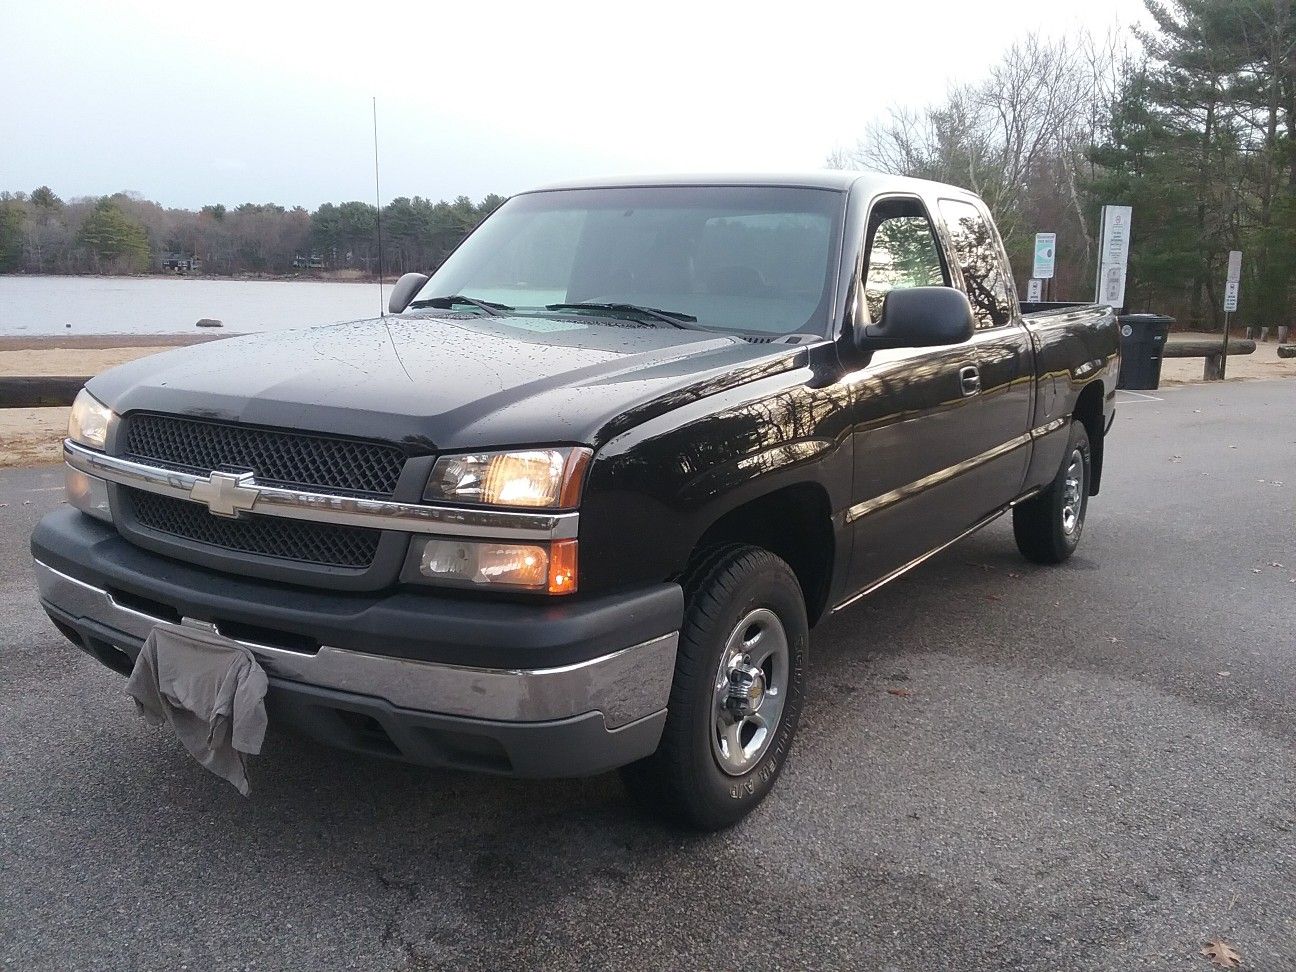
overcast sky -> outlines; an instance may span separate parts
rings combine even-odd
[[[378,98],[383,197],[507,194],[542,182],[599,174],[820,168],[833,147],[853,145],[866,123],[896,103],[919,105],[940,97],[950,82],[976,79],[1021,33],[1126,27],[1142,18],[1142,0],[1090,0],[1074,4],[1032,0],[908,0],[901,2],[676,3],[436,2],[204,2],[21,0],[0,5],[0,188],[25,191],[46,183],[64,197],[134,190],[172,207],[260,200],[303,205],[374,197],[370,96]]]

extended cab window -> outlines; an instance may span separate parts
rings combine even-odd
[[[968,297],[975,315],[978,330],[1009,324],[1013,317],[1013,293],[1005,273],[1001,247],[991,225],[976,206],[963,201],[945,199],[938,202],[947,226],[955,255],[963,275]]]
[[[846,198],[843,192],[810,188],[771,186],[740,187],[662,186],[544,191],[517,196],[505,203],[449,257],[422,290],[418,300],[457,293],[510,306],[519,314],[545,314],[545,305],[576,302],[623,302],[691,315],[700,328],[761,333],[827,332],[831,278]]]
[[[942,263],[940,249],[932,226],[920,202],[914,199],[889,199],[876,204],[870,218],[870,227],[866,250],[865,297],[870,317],[874,322],[880,319],[886,295],[892,289],[948,285],[949,281]]]

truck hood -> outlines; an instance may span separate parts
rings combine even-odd
[[[704,331],[525,317],[469,318],[402,316],[231,338],[162,353],[107,371],[88,382],[89,391],[119,414],[140,410],[403,442],[413,453],[530,444],[586,443],[597,446],[619,432],[674,407],[763,376],[789,370],[805,363],[806,351],[786,344],[757,344]]]

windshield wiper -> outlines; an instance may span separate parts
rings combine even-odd
[[[513,307],[500,303],[482,300],[459,294],[446,296],[439,296],[412,302],[411,306],[415,308],[429,307],[440,309],[450,309],[457,304],[466,304],[477,308],[491,316],[503,316],[504,313],[514,311]]]
[[[628,303],[612,302],[575,302],[573,303],[558,303],[546,305],[546,309],[551,311],[572,310],[600,310],[639,315],[661,321],[680,329],[689,329],[685,322],[696,323],[697,318],[691,315]]]

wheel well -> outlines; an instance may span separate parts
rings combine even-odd
[[[1100,487],[1103,466],[1104,440],[1103,386],[1101,381],[1095,381],[1084,388],[1077,401],[1074,415],[1085,427],[1089,438],[1091,455],[1091,470],[1090,495],[1097,495]]]
[[[822,613],[828,597],[835,551],[830,504],[826,491],[818,484],[804,483],[789,486],[753,500],[727,513],[708,528],[695,547],[691,561],[701,549],[724,543],[744,543],[763,547],[787,562],[798,579],[804,596],[809,624],[814,625]]]

